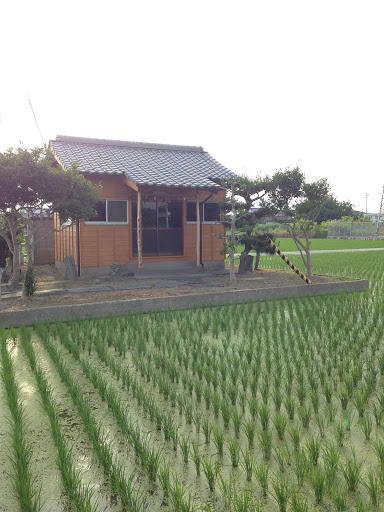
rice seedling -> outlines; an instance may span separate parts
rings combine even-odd
[[[231,500],[232,508],[234,512],[251,512],[254,508],[254,502],[253,498],[252,493],[249,489],[244,489],[238,492],[234,486]]]
[[[202,424],[202,428],[204,435],[206,444],[209,444],[210,442],[212,427],[209,421],[206,417],[203,417]]]
[[[324,497],[326,477],[324,469],[319,465],[315,466],[317,467],[313,467],[309,477],[315,496],[315,502],[318,504],[322,503]]]
[[[309,463],[314,466],[316,466],[317,465],[320,453],[320,440],[312,436],[309,436],[306,442],[306,449],[308,456]]]
[[[230,437],[227,441],[227,446],[229,451],[232,467],[238,467],[240,458],[240,446],[237,440]]]
[[[255,397],[251,397],[248,401],[248,408],[251,415],[253,422],[256,419],[258,411],[258,402],[256,398]]]
[[[183,456],[183,459],[184,463],[188,463],[188,459],[190,451],[190,442],[189,438],[185,437],[181,437],[179,441],[179,446]]]
[[[300,406],[302,407],[306,398],[307,394],[307,391],[305,387],[304,383],[303,383],[299,385],[296,390],[297,397],[299,401]]]
[[[359,418],[363,418],[365,410],[367,406],[367,399],[366,395],[363,390],[360,389],[355,395],[354,400],[353,398],[353,403],[357,410],[359,415]]]
[[[332,490],[331,497],[332,495],[332,501],[335,507],[336,511],[341,512],[347,511],[347,489],[345,485],[336,485]]]
[[[361,428],[364,434],[365,440],[369,442],[373,425],[372,419],[370,416],[365,414],[361,419]]]
[[[148,442],[144,442],[141,449],[142,457],[142,461],[145,469],[148,476],[151,481],[155,481],[157,477],[162,457],[160,451],[157,451],[155,448],[150,446]]]
[[[345,423],[341,422],[336,422],[334,426],[334,435],[336,440],[339,447],[343,447],[346,435]]]
[[[279,439],[282,440],[284,439],[284,436],[287,424],[287,417],[283,414],[279,412],[277,412],[273,420],[272,420],[275,426],[278,436]]]
[[[200,475],[201,459],[201,455],[197,444],[196,441],[192,440],[192,458],[195,466],[196,472],[198,476]]]
[[[333,423],[335,419],[338,409],[336,405],[332,402],[334,401],[330,401],[327,405],[327,414],[329,423]]]
[[[184,405],[184,414],[186,421],[187,424],[192,424],[194,414],[194,410],[193,409],[192,404],[186,401]]]
[[[295,425],[288,429],[288,432],[291,439],[294,449],[297,452],[300,446],[300,444],[302,436],[302,431],[299,425]]]
[[[300,487],[303,485],[304,479],[307,474],[308,470],[308,462],[306,454],[304,450],[303,449],[299,449],[294,455],[294,468],[297,481],[297,483]]]
[[[262,428],[264,431],[268,429],[270,416],[270,411],[268,405],[265,403],[261,403],[258,410],[259,416],[259,418]]]
[[[349,393],[345,386],[345,384],[339,391],[338,396],[340,400],[341,405],[343,410],[346,410],[350,397]]]
[[[370,508],[364,504],[363,500],[362,500],[361,496],[358,496],[356,500],[356,512],[371,512]]]
[[[211,457],[205,456],[202,460],[203,471],[208,484],[209,490],[212,492],[214,492],[218,474],[219,474],[220,470],[220,465],[217,460],[216,463]]]
[[[309,428],[309,424],[312,418],[312,413],[311,409],[304,404],[298,409],[298,412],[302,425],[304,429],[308,429]]]
[[[173,511],[174,510],[180,512],[183,510],[184,504],[184,498],[186,490],[182,482],[178,479],[177,475],[173,475],[170,491],[169,495]]]
[[[171,489],[171,483],[170,468],[168,464],[164,464],[159,467],[158,473],[158,477],[164,496],[165,500],[169,497]]]
[[[333,482],[335,478],[340,458],[340,452],[339,448],[335,445],[331,443],[327,443],[323,449],[323,454],[325,474],[326,474],[327,485],[330,486]]]
[[[213,405],[214,415],[216,419],[218,418],[221,404],[221,400],[219,396],[215,391],[213,394]]]
[[[384,466],[384,444],[382,440],[380,439],[376,439],[378,440],[372,441],[373,448],[378,460],[378,462],[380,466]]]
[[[326,418],[323,416],[319,414],[318,413],[315,417],[315,421],[318,428],[320,437],[323,438],[325,437],[325,433],[328,426],[328,422]]]
[[[372,412],[375,419],[376,427],[380,427],[382,425],[383,415],[384,412],[380,405],[376,404],[378,403],[373,403],[372,406]]]
[[[219,478],[218,485],[220,489],[226,509],[230,509],[233,493],[233,491],[235,487],[236,481],[233,475],[230,475],[229,479],[225,480],[221,474],[218,474]]]
[[[225,429],[229,427],[229,422],[231,418],[231,409],[230,404],[225,400],[223,400],[222,399],[220,408],[223,421]]]
[[[176,427],[175,423],[171,429],[171,433],[170,433],[172,441],[173,449],[175,451],[177,451],[177,448],[179,444],[179,434],[177,426]]]
[[[236,407],[235,406],[232,410],[231,416],[234,429],[236,438],[239,439],[240,435],[240,430],[242,423],[242,419]]]
[[[258,482],[261,488],[263,497],[265,498],[267,496],[269,487],[269,474],[270,466],[266,464],[259,464],[255,463],[254,466],[254,472]]]
[[[292,512],[308,512],[309,508],[308,507],[308,502],[306,498],[299,495],[299,494],[295,486],[291,486],[291,496],[289,502]]]
[[[260,432],[258,432],[258,436],[259,444],[263,454],[263,456],[265,460],[269,460],[271,458],[272,448],[272,433],[271,433],[267,430],[263,430]]]
[[[281,447],[283,448],[276,447],[273,449],[274,455],[274,457],[279,467],[279,469],[280,473],[281,473],[285,472],[286,468],[286,466],[288,466],[290,462],[290,454],[288,449],[287,446]]]
[[[195,410],[193,414],[193,422],[194,424],[196,429],[196,433],[200,433],[201,424],[202,420],[202,414],[198,411]]]
[[[284,405],[287,411],[289,419],[292,420],[294,419],[295,409],[296,404],[294,398],[290,395],[292,394],[287,394],[285,399],[284,401]]]
[[[278,506],[279,512],[286,512],[290,495],[291,490],[286,479],[280,476],[272,480],[272,486],[273,490],[271,494],[275,500]]]
[[[366,481],[363,481],[363,484],[367,491],[369,495],[371,503],[373,507],[377,507],[379,504],[380,495],[382,490],[382,487],[380,481],[380,479],[371,469],[368,473]]]
[[[342,473],[346,482],[348,490],[352,492],[356,490],[359,483],[361,479],[361,474],[363,462],[357,460],[355,452],[352,448],[352,457],[348,457],[345,462],[345,464],[341,466]]]
[[[218,452],[218,454],[221,458],[223,456],[224,438],[224,434],[223,430],[218,427],[213,427],[212,431],[213,433],[213,441],[215,445]]]
[[[316,388],[311,391],[310,396],[311,401],[313,409],[315,414],[318,414],[319,406],[319,392],[317,388]]]
[[[348,433],[351,429],[352,422],[354,418],[355,413],[353,408],[347,408],[343,416],[343,422],[346,430]]]
[[[243,469],[246,475],[246,478],[249,483],[252,479],[254,464],[252,456],[249,450],[247,448],[245,451],[241,450],[241,456],[242,454],[241,462],[240,462]]]

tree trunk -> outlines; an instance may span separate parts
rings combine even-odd
[[[308,279],[310,279],[311,280],[313,276],[312,270],[311,255],[310,251],[309,246],[307,246],[306,251],[306,272]]]
[[[12,254],[13,268],[13,272],[11,278],[8,285],[12,288],[17,287],[20,281],[20,265],[19,254],[20,248],[19,243],[17,237],[17,232],[15,224],[15,216],[9,213],[6,217],[8,225],[10,230],[13,249]]]
[[[230,284],[237,282],[235,271],[235,254],[236,238],[235,234],[236,224],[236,210],[234,198],[233,189],[231,198],[232,206],[231,228],[230,237]]]
[[[255,265],[254,270],[258,270],[259,268],[259,263],[261,255],[261,253],[260,252],[256,252]]]

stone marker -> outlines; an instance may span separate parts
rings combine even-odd
[[[64,257],[65,271],[65,279],[67,280],[74,281],[78,279],[78,275],[77,270],[75,263],[74,257],[72,255],[65,258]]]
[[[5,272],[5,268],[0,268],[0,304],[1,302],[1,284],[2,280],[3,272]]]
[[[122,267],[123,266],[117,263],[112,263],[110,266],[110,276],[112,280],[121,280],[123,272]]]

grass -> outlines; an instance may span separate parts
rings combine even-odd
[[[354,249],[377,248],[384,248],[384,240],[375,240],[341,239],[311,239],[311,250],[333,250]],[[290,252],[299,250],[291,238],[281,238],[276,240],[276,243],[282,252]],[[242,252],[244,246],[238,245],[235,251],[238,254]]]

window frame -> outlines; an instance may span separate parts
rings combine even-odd
[[[106,221],[95,221],[89,220],[85,221],[86,226],[87,225],[129,225],[129,200],[127,199],[118,199],[104,198],[100,198],[99,201],[105,201],[106,203]],[[125,221],[120,222],[116,221],[111,221],[111,223],[108,219],[108,202],[112,202],[114,201],[125,202],[126,204],[126,214],[127,220]]]
[[[202,214],[203,218],[202,220],[202,224],[211,225],[218,224],[222,224],[222,220],[210,221],[206,221],[204,220],[205,216],[205,205],[208,204],[218,204],[219,206],[219,212],[220,210],[220,202],[218,201],[209,201],[205,203],[203,203]],[[188,221],[187,219],[188,219],[187,215],[188,211],[186,207],[186,225],[187,224],[193,225],[197,223],[197,221]],[[196,201],[187,201],[187,204],[190,203],[195,205],[196,208]]]

